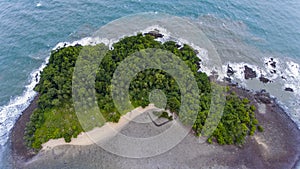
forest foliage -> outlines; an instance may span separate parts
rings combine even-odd
[[[34,111],[28,124],[27,124],[24,137],[28,146],[37,150],[41,148],[41,145],[51,139],[64,138],[66,142],[70,142],[73,136],[75,139],[83,129],[78,120],[74,109],[72,97],[72,78],[76,61],[83,47],[79,45],[58,49],[52,52],[49,62],[41,74],[41,78],[39,83],[34,89],[39,93],[38,108]],[[177,46],[176,42],[171,41],[163,43],[157,41],[150,35],[137,34],[136,36],[126,37],[113,45],[113,49],[107,52],[99,66],[95,78],[95,86],[97,102],[98,106],[106,121],[117,122],[121,116],[114,104],[111,94],[111,82],[114,73],[118,66],[125,58],[134,53],[141,50],[151,48],[166,50],[171,52],[183,60],[189,67],[193,73],[198,84],[200,100],[199,103],[200,108],[194,124],[192,127],[196,134],[199,136],[204,125],[210,109],[211,97],[211,83],[206,73],[198,72],[200,60],[193,49],[186,44],[180,47]],[[239,97],[234,93],[229,91],[226,95],[226,101],[222,118],[212,136],[208,137],[208,142],[216,141],[220,144],[243,144],[247,135],[253,135],[258,128],[262,132],[262,127],[258,125],[258,121],[255,117],[255,107],[249,103],[248,99]],[[161,89],[166,95],[167,101],[166,108],[172,112],[179,113],[181,102],[181,93],[178,84],[172,76],[162,70],[154,69],[147,69],[137,74],[131,82],[129,87],[130,101],[134,107],[145,107],[150,103],[148,95],[153,89]],[[95,46],[91,46],[87,49],[90,53],[97,52],[104,44],[100,44]],[[91,98],[86,98],[87,103]],[[84,95],[84,90],[81,94]]]

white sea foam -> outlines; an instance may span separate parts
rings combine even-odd
[[[223,72],[227,72],[228,64],[232,68],[235,73],[230,78],[234,81],[238,81],[240,86],[245,87],[249,87],[247,82],[248,82],[245,78],[244,70],[246,65],[247,66],[255,71],[257,75],[256,79],[258,80],[262,76],[272,81],[264,85],[267,90],[270,83],[278,83],[279,89],[274,91],[277,93],[269,93],[272,95],[283,95],[288,92],[284,90],[287,88],[291,88],[294,92],[288,94],[291,98],[288,100],[281,100],[278,97],[278,102],[280,106],[284,108],[287,113],[291,118],[298,126],[300,130],[300,108],[299,110],[300,102],[300,87],[299,89],[300,83],[300,69],[299,64],[286,58],[285,59],[275,58],[262,58],[262,64],[258,63],[258,65],[264,65],[262,66],[253,65],[246,63],[242,62],[238,63],[233,62],[229,62],[223,65]],[[227,78],[227,75],[223,76]],[[287,99],[286,97],[281,99]]]
[[[108,48],[112,49],[112,45],[117,42],[121,39],[127,36],[132,36],[137,34],[138,33],[147,33],[154,30],[159,30],[160,33],[164,35],[164,36],[165,37],[156,39],[156,40],[161,42],[163,43],[169,40],[170,38],[170,33],[165,29],[157,25],[153,25],[153,26],[147,28],[143,30],[137,31],[139,32],[134,32],[129,34],[123,35],[115,39],[100,38],[96,36],[94,37],[86,37],[82,39],[76,41],[70,42],[60,42],[51,50],[56,50],[61,48],[70,46],[74,46],[78,44],[84,46],[90,45],[93,46],[102,43],[110,47]]]
[[[26,86],[24,91],[22,95],[17,97],[11,98],[8,104],[1,107],[0,108],[0,146],[1,146],[5,145],[8,139],[10,130],[11,130],[14,124],[17,119],[21,114],[29,105],[36,95],[37,94],[33,89],[39,81],[40,77],[40,72],[44,69],[49,58],[47,58],[45,63],[36,70],[34,71],[30,74],[30,80],[28,85]]]
[[[213,69],[208,65],[205,63],[209,63],[208,51],[205,49],[195,45],[194,44],[189,42],[189,41],[182,38],[176,38],[172,37],[172,33],[170,32],[166,29],[158,25],[154,25],[150,26],[145,29],[130,33],[131,34],[125,34],[115,39],[110,39],[95,37],[88,37],[72,42],[61,42],[56,45],[53,49],[54,50],[60,49],[61,48],[70,46],[74,46],[78,44],[83,46],[90,45],[96,45],[100,43],[103,43],[111,49],[113,49],[112,45],[117,42],[121,39],[127,36],[133,36],[137,34],[137,33],[141,33],[144,34],[155,30],[159,32],[164,37],[155,39],[157,41],[164,43],[171,40],[176,42],[178,45],[183,46],[183,44],[187,44],[197,51],[198,52],[197,56],[201,59],[200,63],[201,67],[199,71],[207,73],[209,75],[211,75],[213,71],[222,72],[223,72],[220,68],[214,67]],[[224,75],[219,76],[219,80],[223,79],[225,77],[225,73]]]
[[[297,86],[300,86],[300,71],[299,64],[296,63],[292,61],[287,61],[285,62],[278,58],[265,58],[263,59],[264,63],[263,62],[264,67],[257,66],[242,62],[238,63],[233,62],[229,62],[225,65],[223,65],[223,72],[227,72],[227,66],[230,65],[235,72],[233,76],[232,77],[233,79],[237,79],[243,83],[245,82],[244,73],[245,68],[243,67],[247,66],[255,71],[257,75],[257,79],[262,76],[263,77],[267,78],[273,82],[276,81],[282,81],[284,84],[283,89],[287,88],[288,87],[293,89],[295,94],[296,95],[300,96],[300,88]],[[275,62],[276,66],[275,67],[271,65],[270,66],[271,62]]]
[[[76,41],[70,42],[60,42],[51,50],[56,50],[61,48],[70,46],[74,46],[78,44],[84,46],[90,45],[93,46],[102,43],[110,47],[108,48],[112,49],[112,45],[117,42],[121,39],[128,36],[133,36],[137,34],[138,33],[147,33],[154,30],[158,30],[160,34],[164,35],[162,36],[164,37],[160,38],[155,39],[155,40],[163,43],[170,40],[171,38],[171,33],[166,30],[166,29],[161,27],[157,25],[152,25],[154,26],[147,27],[146,29],[138,31],[139,32],[131,32],[133,33],[123,35],[115,39],[100,38],[96,36],[94,37],[87,37]]]
[[[36,7],[38,7],[42,6],[42,3],[40,2],[39,1],[36,5]]]
[[[78,44],[82,45],[83,46],[91,45],[92,46],[102,43],[103,43],[108,46],[111,46],[113,43],[113,41],[108,39],[101,39],[97,37],[88,37],[81,39],[77,41],[71,42],[60,42],[52,49],[55,50],[65,47],[74,46]]]
[[[151,26],[143,30],[141,30],[141,33],[147,33],[154,30],[158,30],[160,34],[164,35],[163,36],[162,38],[159,38],[155,40],[162,42],[163,43],[170,40],[171,36],[171,33],[166,30],[165,28],[161,27],[158,25],[154,25],[152,26]],[[139,32],[135,32],[133,35],[137,33]]]
[[[228,65],[232,68],[235,73],[234,74],[232,77],[234,79],[241,81],[241,82],[244,86],[245,78],[245,73],[244,75],[245,66],[249,67],[250,68],[256,72],[257,76],[258,79],[260,76],[264,76],[266,73],[267,72],[263,69],[255,65],[253,65],[246,63],[242,62],[238,63],[236,63],[229,62],[222,66],[222,70],[224,73],[222,75],[223,78],[227,76],[225,72],[227,72]]]

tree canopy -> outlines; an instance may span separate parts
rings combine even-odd
[[[64,138],[68,143],[72,137],[76,137],[83,130],[78,120],[74,109],[72,97],[72,78],[76,61],[83,47],[79,45],[59,49],[52,51],[49,62],[41,74],[41,78],[39,84],[34,88],[39,94],[38,107],[33,113],[29,122],[26,127],[25,135],[25,139],[28,146],[37,150],[41,148],[41,144],[51,139]],[[111,82],[114,73],[118,66],[125,58],[134,53],[141,50],[151,48],[166,50],[171,52],[183,60],[188,65],[194,76],[198,85],[200,100],[199,104],[200,108],[194,124],[192,128],[199,136],[209,112],[211,99],[211,83],[207,75],[202,72],[198,72],[200,59],[197,56],[193,48],[185,44],[179,48],[175,42],[171,41],[163,43],[157,41],[150,35],[137,34],[136,36],[126,37],[113,44],[113,49],[108,51],[97,69],[95,80],[95,87],[98,106],[106,121],[119,122],[120,114],[114,104],[111,94]],[[212,136],[209,137],[208,142],[216,141],[220,144],[242,144],[245,140],[246,136],[253,135],[257,128],[261,131],[263,130],[255,117],[255,107],[249,104],[249,100],[245,98],[241,98],[234,93],[228,91],[223,116]],[[161,89],[166,95],[167,101],[166,108],[172,112],[179,113],[179,109],[181,104],[181,92],[177,83],[171,75],[162,70],[154,69],[147,69],[137,74],[132,80],[129,87],[130,101],[134,107],[147,106],[150,102],[148,98],[150,92],[155,89]],[[91,53],[97,51],[104,44],[100,44],[95,46],[90,46],[86,49]],[[91,98],[87,98],[86,100],[87,104]],[[82,96],[86,91],[82,91]]]

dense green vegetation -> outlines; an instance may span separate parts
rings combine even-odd
[[[66,141],[70,141],[72,136],[76,137],[82,130],[81,126],[78,120],[72,105],[71,97],[72,87],[71,89],[73,69],[78,55],[82,48],[80,45],[75,47],[69,47],[52,52],[47,67],[43,70],[39,84],[34,88],[40,95],[38,102],[38,107],[31,116],[30,122],[27,124],[24,137],[28,146],[37,149],[41,148],[41,144],[51,139],[60,138],[64,137]]]
[[[253,112],[257,109],[253,105],[249,105],[249,100],[245,98],[241,99],[234,93],[229,93],[226,98],[226,103],[224,108],[223,115],[221,121],[211,137],[207,140],[210,142],[214,139],[221,145],[226,144],[243,144],[247,135],[253,135],[257,128],[258,122],[258,121],[255,117],[255,113]],[[258,126],[260,128],[262,126]]]
[[[25,139],[28,146],[37,149],[41,148],[41,144],[49,140],[62,137],[68,142],[79,134],[83,130],[79,123],[75,113],[72,97],[72,77],[76,60],[83,47],[79,45],[78,46],[62,48],[52,52],[48,65],[43,71],[41,75],[41,80],[35,89],[39,94],[38,107],[33,113],[30,121],[27,125],[25,135]],[[193,73],[198,85],[200,98],[200,110],[195,123],[192,128],[198,135],[200,134],[208,114],[210,108],[211,94],[211,83],[205,73],[197,72],[199,59],[193,49],[186,44],[181,48],[177,47],[175,42],[170,41],[163,44],[154,40],[154,36],[138,34],[137,36],[127,37],[122,39],[113,45],[113,50],[109,50],[102,61],[99,67],[96,75],[95,84],[97,103],[106,121],[118,122],[120,115],[113,102],[110,89],[113,75],[119,64],[128,56],[143,49],[152,48],[167,50],[179,57],[189,66]],[[257,128],[261,131],[264,130],[258,124],[254,113],[255,107],[250,105],[247,99],[240,98],[233,93],[229,92],[226,97],[227,99],[224,111],[224,115],[213,134],[208,140],[208,142],[216,141],[220,144],[242,144],[247,135],[253,135]],[[180,90],[175,80],[167,73],[161,70],[153,69],[148,69],[137,74],[130,84],[129,91],[131,101],[134,107],[140,106],[145,107],[150,103],[148,95],[153,89],[160,89],[166,94],[167,102],[166,109],[178,113],[181,102]],[[92,47],[88,47],[91,53],[95,52],[104,45],[100,44]]]

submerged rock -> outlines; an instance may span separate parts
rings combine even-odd
[[[246,81],[248,79],[256,78],[257,76],[256,72],[251,68],[245,65],[245,68],[244,73]]]

